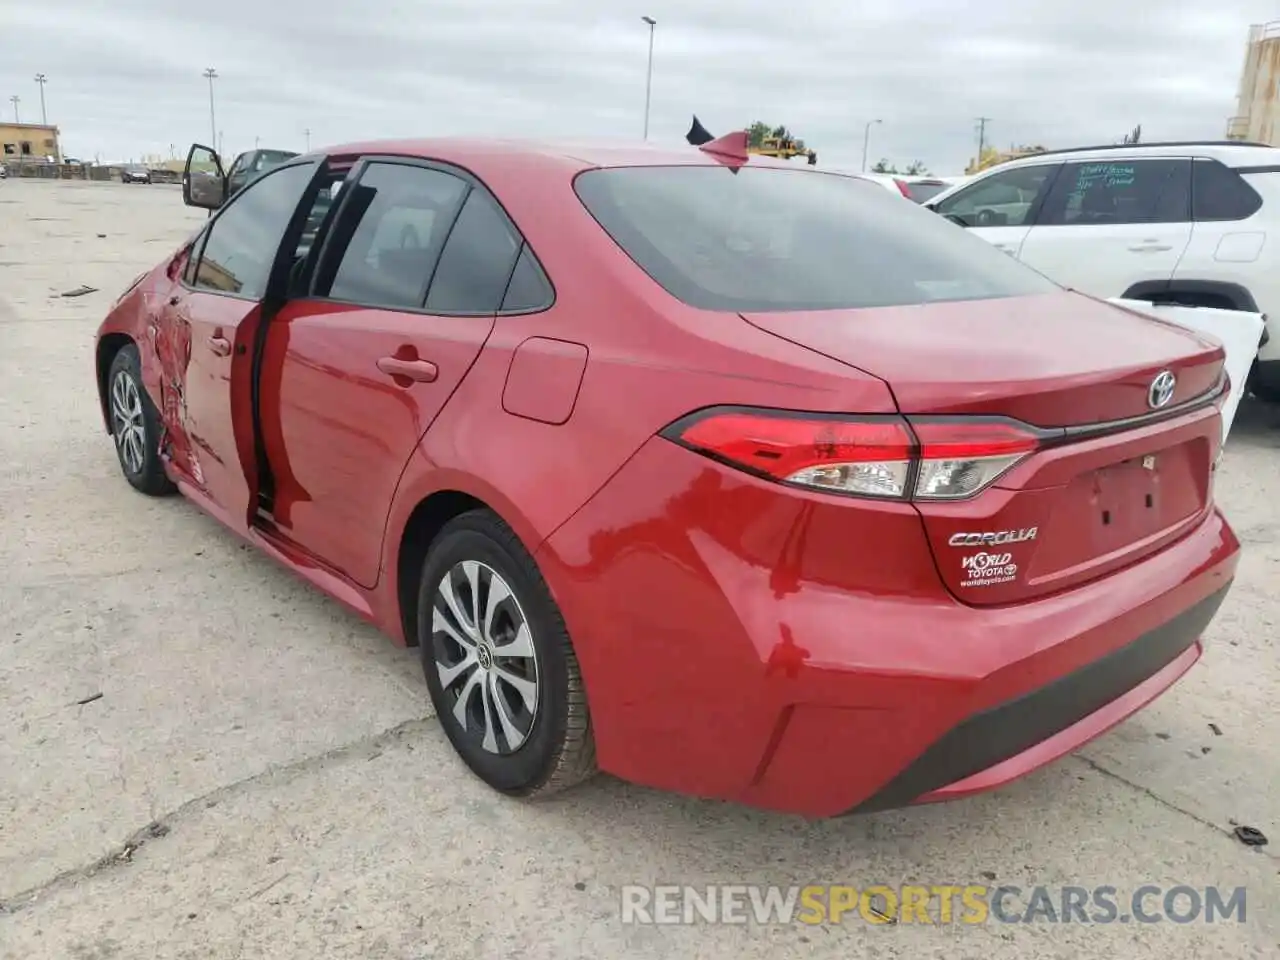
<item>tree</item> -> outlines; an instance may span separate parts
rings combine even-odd
[[[773,139],[780,140],[792,140],[797,149],[804,150],[804,141],[796,138],[785,125],[773,125],[757,120],[747,128],[749,148],[759,148],[763,146],[765,140]]]
[[[1130,133],[1126,134],[1121,142],[1124,144],[1137,144],[1140,142],[1142,129],[1141,124],[1137,124]]]
[[[754,121],[748,128],[748,145],[751,147],[759,147],[765,138],[769,135],[771,129],[768,125],[761,121]]]
[[[883,158],[872,167],[872,172],[879,174],[897,175],[900,171],[896,167],[889,163],[887,159]]]
[[[930,172],[922,161],[916,160],[909,165],[905,171],[906,175],[919,176],[928,176]]]

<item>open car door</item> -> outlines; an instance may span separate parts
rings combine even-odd
[[[189,152],[183,175],[183,197],[185,205],[211,210],[220,209],[227,197],[227,179],[218,154],[213,148],[200,144],[193,144]]]
[[[1230,393],[1222,408],[1224,445],[1241,398],[1245,392],[1247,379],[1258,350],[1265,326],[1264,315],[1240,311],[1156,303],[1112,297],[1109,302],[1210,335],[1222,343],[1226,353],[1225,365],[1230,381]]]

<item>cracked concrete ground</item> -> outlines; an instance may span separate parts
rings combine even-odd
[[[816,823],[666,795],[603,778],[552,801],[530,806],[498,797],[462,769],[432,719],[417,660],[234,538],[181,499],[147,500],[126,487],[100,424],[92,380],[92,332],[115,294],[201,222],[171,187],[8,181],[0,185],[0,584],[0,958],[344,958],[505,957],[964,958],[1275,957],[1280,949],[1280,692],[1280,412],[1246,403],[1223,465],[1217,491],[1247,548],[1236,586],[1209,632],[1206,657],[1171,693],[1088,749],[996,794],[943,806]],[[624,884],[760,883],[1114,885],[1126,896],[1142,884],[1248,887],[1246,922],[1083,925],[875,926],[848,918],[841,926],[635,926],[621,923],[619,891]],[[1269,847],[1249,850],[1231,836],[1234,823],[1255,825],[1275,837]],[[100,291],[74,300],[57,295],[83,283]]]

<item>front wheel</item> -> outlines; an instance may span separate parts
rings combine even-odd
[[[135,489],[152,496],[162,496],[173,492],[177,488],[166,476],[160,456],[160,421],[158,413],[143,385],[138,351],[136,345],[130,344],[116,352],[108,373],[108,395],[113,437],[119,462],[126,479]]]
[[[475,510],[448,522],[430,547],[420,583],[417,628],[424,673],[435,711],[453,747],[472,771],[494,789],[515,796],[547,795],[577,784],[595,773],[595,750],[584,684],[563,619],[536,565],[510,528],[489,510]]]

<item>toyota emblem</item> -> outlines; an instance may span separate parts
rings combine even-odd
[[[1173,373],[1167,370],[1158,374],[1151,382],[1148,393],[1148,404],[1153,409],[1158,409],[1167,405],[1174,395],[1176,384],[1176,379]]]

